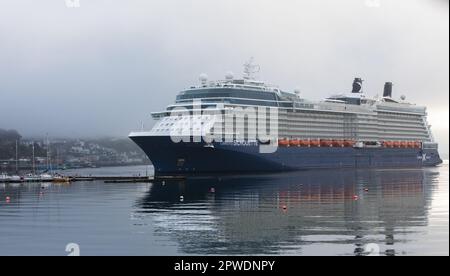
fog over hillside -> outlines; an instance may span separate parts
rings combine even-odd
[[[394,96],[406,95],[409,101],[427,106],[436,139],[440,142],[441,150],[448,159],[449,107],[449,26],[448,1],[436,0],[346,0],[342,1],[324,0],[281,1],[259,0],[202,0],[126,1],[80,0],[80,8],[68,8],[64,0],[17,0],[0,1],[0,128],[17,130],[25,136],[80,137],[126,137],[129,132],[140,128],[142,121],[147,128],[151,127],[150,112],[162,110],[173,101],[178,91],[198,82],[198,75],[204,72],[212,79],[221,79],[229,69],[240,77],[243,63],[252,55],[262,68],[259,77],[288,90],[299,88],[306,99],[321,99],[335,92],[347,92],[355,76],[364,78],[364,90],[370,96],[381,94],[384,81],[394,81]]]

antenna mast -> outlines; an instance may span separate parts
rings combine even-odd
[[[33,140],[32,149],[32,163],[33,171],[33,175],[36,175],[35,157],[35,143]]]
[[[16,152],[16,174],[18,174],[19,170],[19,161],[18,157],[19,159],[18,154],[18,141],[17,139],[15,144]]]
[[[258,73],[260,70],[260,66],[256,64],[254,64],[254,59],[255,58],[251,57],[248,62],[247,61],[244,65],[244,74],[243,78],[247,80],[253,80],[254,78],[254,74]]]

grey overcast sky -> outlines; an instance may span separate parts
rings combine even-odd
[[[65,0],[0,0],[0,128],[15,128],[25,135],[80,136],[125,136],[143,121],[150,127],[149,112],[162,110],[173,101],[178,91],[197,82],[200,73],[206,72],[212,80],[222,78],[229,69],[240,76],[243,63],[252,55],[261,67],[260,78],[290,90],[298,87],[305,98],[320,99],[332,93],[349,91],[354,76],[363,77],[366,94],[373,96],[382,92],[384,81],[393,81],[395,96],[406,95],[409,101],[429,107],[430,121],[444,153],[448,153],[449,113],[449,6],[446,0],[217,0],[79,0],[80,8],[68,8]]]

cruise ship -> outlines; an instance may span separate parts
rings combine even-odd
[[[442,163],[430,126],[427,121],[427,108],[407,102],[406,96],[393,97],[393,83],[387,82],[379,89],[383,96],[368,97],[363,89],[363,79],[355,78],[348,92],[331,96],[321,101],[306,100],[299,91],[288,92],[265,82],[256,80],[254,76],[260,68],[249,61],[244,67],[243,78],[235,78],[232,73],[227,73],[224,80],[211,81],[202,73],[199,84],[182,91],[177,95],[175,103],[167,107],[165,111],[152,113],[152,117],[157,121],[150,131],[131,132],[129,136],[148,156],[154,166],[156,175],[182,175],[228,173],[267,172],[335,168],[400,168],[436,166]]]

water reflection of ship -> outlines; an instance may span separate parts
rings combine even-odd
[[[266,254],[291,252],[295,254],[302,253],[303,246],[317,243],[329,243],[331,252],[334,244],[349,245],[352,252],[338,252],[345,254],[363,254],[365,245],[369,243],[382,244],[383,254],[396,255],[395,244],[402,241],[402,234],[412,227],[427,226],[427,211],[431,203],[431,195],[435,181],[439,174],[438,170],[372,170],[310,171],[262,176],[233,177],[194,179],[155,183],[144,198],[138,201],[138,212],[142,215],[150,213],[156,227],[157,234],[168,235],[177,240],[183,253],[230,254]]]

